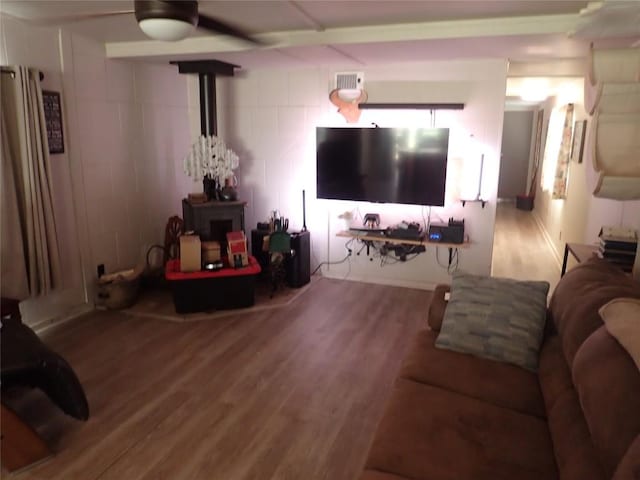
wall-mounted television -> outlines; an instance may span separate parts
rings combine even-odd
[[[443,128],[340,128],[316,127],[317,164],[317,198],[329,199],[436,206],[444,206],[449,136],[449,129]]]

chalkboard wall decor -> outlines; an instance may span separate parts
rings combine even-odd
[[[43,91],[43,98],[44,110],[49,148],[49,154],[59,154],[64,153],[64,140],[60,93],[51,91]]]

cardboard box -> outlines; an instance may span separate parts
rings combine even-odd
[[[221,260],[221,247],[219,241],[203,241],[202,244],[202,259],[203,263],[211,263],[216,262]]]
[[[200,204],[205,203],[209,200],[208,199],[205,193],[189,193],[188,195],[188,199],[189,203],[194,204]]]
[[[247,244],[245,235],[243,231],[237,231],[233,232],[229,232],[226,234],[228,246],[227,251],[229,263],[232,267],[239,268],[248,266],[249,264],[247,249]]]
[[[182,235],[180,238],[180,268],[181,272],[193,272],[201,270],[201,242],[199,236],[195,235]]]

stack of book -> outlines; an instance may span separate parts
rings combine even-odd
[[[600,235],[600,243],[598,252],[598,256],[618,266],[628,273],[632,271],[638,246],[638,239],[635,230],[616,230],[603,228]]]

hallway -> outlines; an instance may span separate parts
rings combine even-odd
[[[560,278],[560,268],[553,254],[533,216],[533,213],[516,209],[514,202],[498,202],[497,207],[492,267],[492,276],[513,278],[523,280],[547,280],[550,284],[550,293],[552,292]]]

